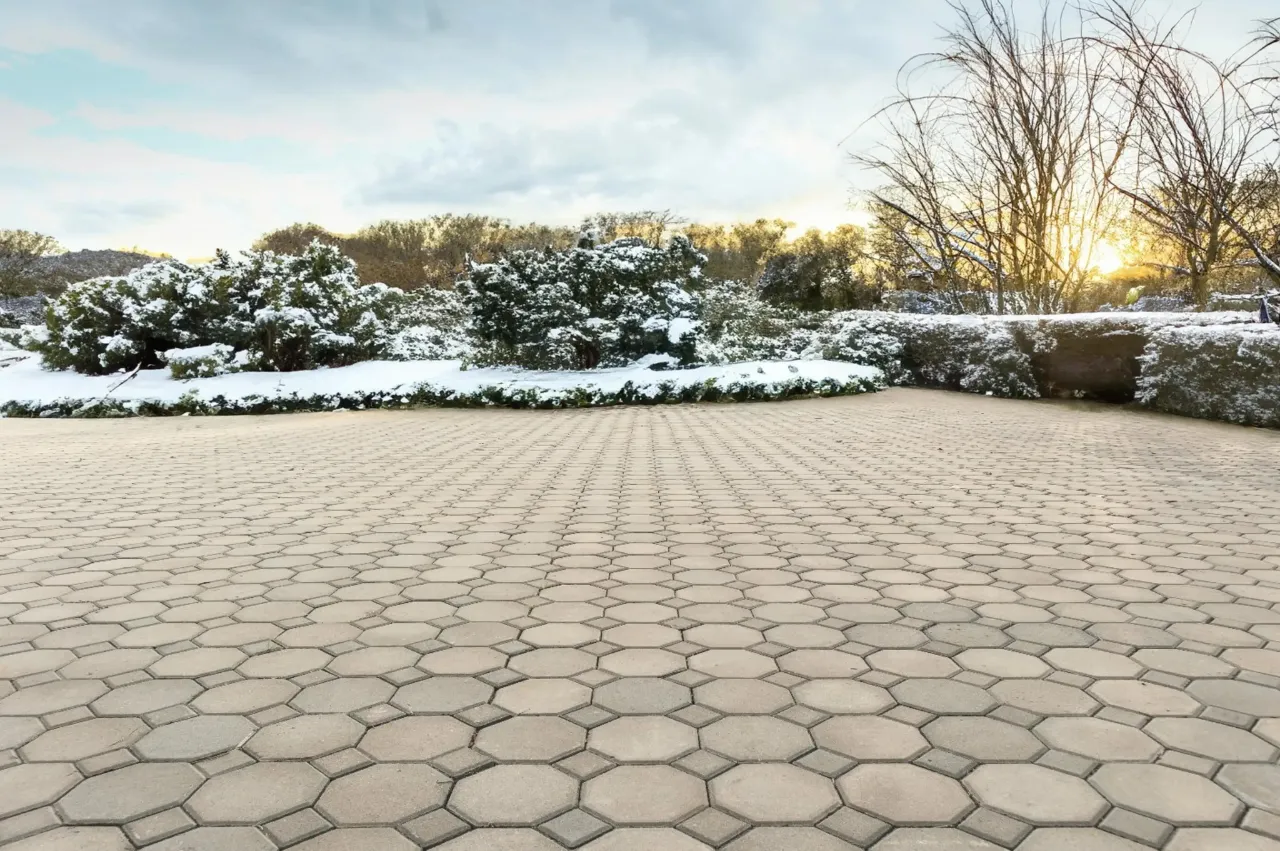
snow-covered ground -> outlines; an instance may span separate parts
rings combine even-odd
[[[30,408],[71,402],[90,403],[103,398],[128,406],[132,403],[172,404],[192,398],[208,402],[219,398],[233,408],[247,402],[304,400],[317,398],[350,399],[367,396],[410,396],[419,389],[460,398],[481,396],[516,397],[533,394],[544,401],[584,394],[604,399],[623,393],[635,398],[668,398],[713,382],[720,391],[731,394],[737,388],[758,388],[766,395],[781,395],[806,383],[838,385],[851,391],[872,390],[884,382],[879,369],[837,361],[754,362],[681,369],[651,370],[645,362],[622,368],[574,372],[541,372],[510,368],[462,368],[459,361],[370,361],[346,367],[286,373],[241,372],[207,378],[174,380],[167,369],[142,370],[126,381],[124,375],[96,376],[43,369],[38,356],[6,350],[0,358],[18,356],[0,371],[0,408],[11,402]]]

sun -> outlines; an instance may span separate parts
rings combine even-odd
[[[1104,275],[1112,274],[1125,266],[1125,261],[1119,249],[1111,243],[1106,241],[1100,241],[1093,246],[1092,256],[1093,264],[1098,272]]]

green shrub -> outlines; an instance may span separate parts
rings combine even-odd
[[[386,348],[405,298],[404,293],[379,284],[360,286],[353,262],[332,247],[314,241],[301,255],[279,255],[269,251],[246,253],[238,260],[221,251],[213,263],[196,267],[168,259],[144,266],[122,277],[100,277],[72,285],[46,308],[47,338],[38,345],[47,366],[92,374],[164,365],[164,352],[216,345],[229,347],[240,367],[268,371],[289,371],[348,364],[376,357]]]
[[[577,248],[566,251],[515,251],[492,264],[471,264],[467,279],[458,283],[458,290],[470,311],[476,363],[516,365],[536,369],[582,369],[623,365],[650,354],[669,354],[683,364],[694,361],[696,341],[695,300],[689,291],[706,260],[684,236],[675,236],[665,248],[654,248],[637,239],[623,239],[597,246],[585,238]]]

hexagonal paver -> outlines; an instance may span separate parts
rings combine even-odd
[[[672,828],[620,828],[612,831],[581,847],[587,851],[648,851],[648,849],[661,849],[661,851],[705,851],[709,847],[686,834]],[[511,845],[511,851],[542,851],[542,846],[526,845]]]
[[[561,846],[536,830],[528,828],[478,828],[468,832],[439,846],[440,851],[561,851]]]
[[[1106,680],[1098,682],[1089,689],[1090,694],[1107,704],[1147,715],[1165,716],[1192,715],[1200,708],[1200,704],[1184,691],[1140,680]]]
[[[1251,832],[1239,829],[1215,828],[1185,828],[1177,831],[1167,846],[1168,851],[1219,851],[1219,849],[1231,849],[1231,851],[1280,851],[1280,841]]]
[[[72,764],[49,763],[45,764],[18,764],[0,770],[0,819],[34,808],[51,804],[82,780],[81,775]]]
[[[710,781],[711,804],[742,819],[759,824],[815,823],[837,808],[840,802],[833,783],[827,778],[793,765],[777,764],[738,765]]]
[[[656,825],[675,824],[707,806],[707,794],[704,782],[691,775],[669,766],[620,766],[586,782],[582,790],[582,808],[618,825]]]
[[[1248,731],[1223,724],[1196,718],[1155,718],[1143,730],[1167,747],[1195,754],[1221,762],[1274,762],[1280,754],[1280,750]]]
[[[333,660],[330,655],[321,650],[312,648],[290,648],[270,652],[255,656],[242,663],[237,670],[246,677],[259,678],[286,678],[321,669],[327,666]]]
[[[1113,804],[1174,825],[1194,825],[1231,824],[1243,810],[1243,805],[1228,793],[1207,779],[1191,773],[1159,765],[1115,763],[1101,766],[1089,779]]]
[[[917,650],[892,649],[878,651],[869,655],[866,660],[873,668],[906,677],[947,677],[957,672],[960,668],[947,657]]]
[[[929,745],[918,729],[905,723],[878,716],[846,716],[830,718],[813,728],[812,734],[817,746],[859,760],[910,760],[927,750]]]
[[[1001,847],[981,839],[968,832],[953,828],[902,828],[897,829],[873,846],[874,851],[918,851],[923,848],[932,851],[1000,851]]]
[[[252,679],[220,685],[201,694],[191,702],[192,707],[203,713],[214,714],[249,714],[287,702],[300,691],[298,686],[285,679]],[[159,681],[164,683],[177,681]]]
[[[388,701],[396,691],[396,687],[377,677],[344,677],[304,688],[290,703],[301,711],[311,713],[336,713],[351,712]]]
[[[148,669],[154,677],[199,677],[233,669],[246,660],[246,654],[236,648],[195,648],[166,656],[150,665]]]
[[[306,763],[264,762],[246,766],[211,778],[191,798],[186,806],[194,817],[203,823],[224,824],[262,824],[313,804],[326,785],[326,777]]]
[[[1060,670],[1071,672],[1094,678],[1135,678],[1142,670],[1142,666],[1134,660],[1122,655],[1091,648],[1054,648],[1044,655],[1044,660]]]
[[[92,718],[56,728],[44,733],[23,747],[20,752],[22,759],[33,762],[74,762],[99,754],[130,746],[146,733],[148,728],[141,720],[133,718]]]
[[[1051,747],[1100,761],[1152,761],[1159,755],[1161,749],[1158,743],[1145,733],[1134,727],[1099,718],[1077,718],[1059,717],[1045,719],[1034,728],[1035,733]]]
[[[256,728],[246,717],[230,716],[199,716],[159,727],[140,738],[135,747],[136,753],[146,761],[197,761],[220,754],[243,745],[255,732]]]
[[[647,763],[670,762],[698,748],[698,732],[692,727],[664,716],[631,716],[616,719],[591,730],[587,742],[588,747],[618,762],[630,762]]]
[[[890,691],[899,703],[935,714],[962,715],[981,715],[993,709],[996,703],[987,691],[966,683],[945,679],[908,679],[892,687]]]
[[[749,715],[738,715],[724,718],[701,729],[699,734],[703,748],[739,762],[790,761],[813,748],[813,741],[807,729],[796,724],[769,716]]]
[[[713,680],[694,689],[694,702],[727,714],[770,714],[792,704],[792,696],[786,689],[774,684],[754,679],[738,679],[730,678]]]
[[[941,717],[922,727],[924,735],[934,746],[970,757],[982,762],[999,762],[1032,761],[1046,749],[1045,745],[1026,729],[992,718]]]
[[[998,701],[1039,715],[1087,715],[1098,709],[1099,703],[1081,689],[1045,680],[1033,680],[1016,679],[999,681],[987,689]]]
[[[296,851],[417,851],[418,845],[393,829],[387,828],[355,827],[357,828],[340,828],[327,832],[300,844],[290,847]]]
[[[527,765],[499,765],[463,778],[456,783],[448,801],[449,809],[475,826],[517,826],[538,824],[574,807],[578,797],[578,783],[566,774],[549,766]]]
[[[964,784],[982,805],[1034,825],[1089,825],[1098,820],[1107,809],[1106,801],[1082,779],[1037,765],[1015,764],[981,765],[963,779]]]
[[[841,839],[818,828],[804,827],[757,827],[750,830],[724,847],[729,851],[779,851],[779,849],[803,849],[803,851],[848,851],[853,846]],[[702,851],[706,846],[699,845],[697,851]]]
[[[355,745],[366,729],[353,719],[345,715],[301,715],[296,717],[270,724],[257,731],[245,744],[244,749],[260,760],[281,760],[312,759]]]
[[[799,684],[793,690],[797,701],[806,706],[833,714],[876,714],[893,705],[893,696],[883,688],[852,680],[817,679]]]
[[[594,703],[617,714],[626,715],[642,715],[663,714],[687,705],[692,702],[691,689],[663,679],[637,677],[619,679],[596,688],[593,697]]]
[[[552,714],[565,713],[588,704],[592,697],[592,691],[588,686],[566,679],[531,679],[501,688],[493,698],[493,704],[513,714]]]
[[[1272,813],[1280,813],[1280,765],[1269,764],[1233,764],[1224,766],[1215,779],[1218,784],[1249,806]]]
[[[414,761],[425,761],[466,746],[470,743],[474,732],[472,728],[453,718],[446,716],[407,716],[370,729],[359,741],[360,749],[379,762]],[[336,737],[326,735],[327,744],[338,750],[354,742],[348,736]],[[351,721],[347,716],[310,716],[321,718],[329,717]],[[358,735],[361,725],[356,724],[352,734]]]
[[[87,704],[107,692],[107,685],[89,680],[55,680],[19,690],[0,699],[0,716],[43,715]]]
[[[390,702],[409,712],[422,713],[434,713],[453,712],[487,702],[493,694],[493,687],[479,680],[467,677],[436,676],[398,688]]]
[[[785,654],[778,658],[778,666],[783,671],[804,677],[817,678],[847,678],[856,676],[870,669],[862,657],[836,650],[816,650],[798,650]]]
[[[958,822],[974,806],[969,796],[957,781],[910,764],[870,764],[858,766],[837,780],[837,787],[846,803],[895,825],[910,826],[943,825]]]
[[[6,844],[6,851],[83,851],[91,848],[95,851],[132,851],[133,845],[121,829],[112,827],[91,827],[74,826],[70,827],[59,827]],[[269,848],[262,851],[273,851]]]
[[[760,677],[777,670],[777,663],[769,657],[741,649],[712,649],[696,654],[688,659],[690,669],[720,678],[751,678]]]
[[[1150,846],[1142,845],[1098,828],[1039,828],[1032,831],[1019,847],[1019,851],[1061,851],[1061,849],[1073,849],[1073,851],[1144,851]]]
[[[544,716],[523,716],[509,719],[482,729],[476,737],[475,748],[501,762],[553,762],[584,748],[587,732],[581,727],[561,718]]]
[[[1280,689],[1267,687],[1253,683],[1237,680],[1210,679],[1193,681],[1187,688],[1187,695],[1209,706],[1213,706],[1260,717],[1280,717]]]
[[[79,784],[59,801],[58,807],[67,823],[96,824],[122,824],[182,804],[205,782],[204,777],[191,765],[171,763],[139,763],[92,777]]]
[[[336,826],[388,824],[397,823],[443,806],[448,796],[449,786],[448,778],[429,765],[410,763],[387,763],[373,765],[331,781],[315,804],[315,809]]]
[[[956,662],[966,669],[992,676],[1008,678],[1038,678],[1048,673],[1050,668],[1038,657],[1005,649],[991,648],[966,649],[955,657]]]

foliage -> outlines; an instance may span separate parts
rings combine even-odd
[[[394,360],[451,360],[467,358],[471,351],[469,312],[460,295],[454,291],[420,288],[407,294],[399,310],[395,331],[388,340],[385,356]]]
[[[879,301],[877,289],[867,278],[867,256],[866,233],[860,228],[846,223],[827,233],[811,228],[792,243],[778,249],[767,260],[756,285],[765,301],[811,311],[830,309],[869,309]]]
[[[741,222],[730,225],[718,224],[689,224],[682,231],[708,259],[704,271],[705,277],[709,280],[756,282],[769,259],[785,245],[787,233],[795,224],[779,219],[759,219],[749,222]]]
[[[1162,328],[1153,333],[1140,360],[1142,369],[1138,382],[1138,401],[1155,409],[1188,416],[1222,420],[1253,426],[1280,428],[1280,330],[1271,325],[1242,325],[1228,326],[1189,326]]]
[[[0,299],[11,299],[35,294],[39,288],[29,275],[40,259],[64,251],[53,237],[32,231],[20,230],[0,230]]]
[[[272,250],[278,253],[298,253],[315,239],[339,248],[356,262],[362,283],[384,283],[408,291],[420,288],[452,289],[456,281],[465,274],[468,257],[482,263],[495,261],[505,251],[553,246],[562,249],[572,247],[577,230],[570,228],[534,224],[514,225],[504,219],[486,216],[443,214],[415,220],[382,220],[348,235],[334,233],[314,223],[298,223],[264,234],[255,244],[255,250]]]
[[[695,343],[694,298],[688,290],[699,277],[706,258],[696,252],[688,239],[677,235],[664,248],[653,248],[634,238],[596,245],[586,237],[571,251],[529,250],[511,252],[495,263],[473,264],[458,289],[470,310],[473,334],[477,342],[476,363],[509,364],[542,369],[582,369],[625,364],[649,354],[670,354],[683,364],[693,361]]]
[[[384,350],[404,294],[383,285],[360,286],[353,262],[331,246],[314,241],[298,256],[269,251],[247,252],[238,260],[221,251],[213,263],[195,267],[173,260],[154,262],[123,276],[97,278],[72,285],[45,310],[49,336],[39,347],[48,366],[95,374],[162,364],[165,352],[217,344],[229,347],[242,367],[270,371],[288,371],[346,364],[378,356]]]
[[[240,365],[237,361],[236,352],[231,346],[221,343],[215,343],[211,345],[169,350],[160,354],[164,361],[168,363],[171,375],[174,379],[204,378],[239,371]]]

